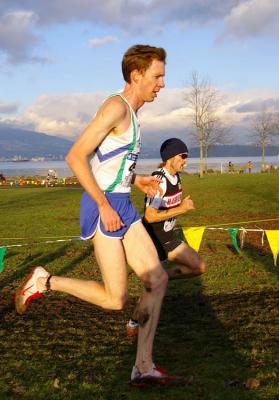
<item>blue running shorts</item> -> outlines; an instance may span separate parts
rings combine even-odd
[[[122,239],[124,235],[131,225],[137,222],[141,221],[141,217],[132,204],[130,198],[130,193],[104,193],[113,209],[116,211],[125,225],[117,231],[111,232],[106,231],[100,217],[97,205],[89,195],[85,192],[84,192],[81,199],[80,206],[80,215],[81,239],[85,240],[93,237],[97,229],[98,228],[103,235],[117,239]]]

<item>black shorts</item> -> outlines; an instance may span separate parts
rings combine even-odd
[[[168,233],[167,238],[160,237],[160,235],[156,234],[152,229],[150,225],[146,223],[144,219],[143,220],[143,225],[144,225],[152,240],[156,248],[160,261],[164,261],[168,259],[168,253],[172,251],[178,247],[182,242],[182,240],[174,237],[174,233],[173,230],[169,232]]]
[[[174,238],[173,240],[165,243],[162,243],[158,241],[158,243],[156,243],[154,242],[156,248],[160,261],[166,261],[168,258],[168,253],[172,251],[178,247],[182,242],[182,240]]]

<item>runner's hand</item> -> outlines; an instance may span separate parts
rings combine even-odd
[[[117,212],[113,209],[109,203],[105,203],[104,205],[99,206],[99,209],[100,217],[106,231],[110,232],[114,232],[117,231],[123,227],[124,225]]]
[[[189,210],[195,209],[194,204],[191,198],[190,199],[190,195],[188,195],[188,196],[184,198],[179,207],[185,212]]]
[[[162,181],[162,180],[154,176],[144,176],[136,175],[135,181],[134,183],[141,191],[145,193],[148,198],[152,198],[156,195],[159,190],[160,194],[164,193],[159,185]]]

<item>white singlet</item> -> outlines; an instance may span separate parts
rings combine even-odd
[[[96,149],[89,158],[92,171],[98,185],[102,191],[107,192],[129,193],[131,189],[131,181],[141,147],[140,129],[140,125],[135,113],[125,97],[120,93],[116,93],[111,96],[120,96],[121,98],[129,107],[131,115],[131,123],[127,130],[119,135],[108,135]]]

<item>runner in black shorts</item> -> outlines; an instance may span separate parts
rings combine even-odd
[[[175,263],[176,265],[168,270],[169,279],[190,278],[200,275],[205,272],[205,265],[198,253],[183,241],[175,237],[174,233],[174,229],[176,222],[176,217],[194,209],[194,205],[189,195],[182,199],[182,187],[179,174],[183,169],[187,161],[188,155],[188,149],[184,142],[177,138],[173,138],[165,141],[162,145],[160,151],[162,162],[159,169],[151,174],[161,179],[160,186],[163,192],[150,199],[145,198],[145,210],[143,219],[143,223],[154,243],[161,261],[170,261]],[[127,325],[127,332],[129,336],[136,336],[138,326],[137,319],[137,306],[132,317]]]

